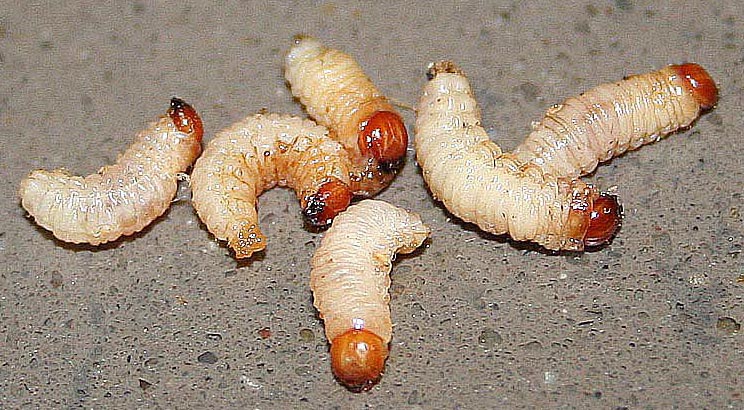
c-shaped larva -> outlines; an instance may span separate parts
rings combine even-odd
[[[619,82],[604,84],[552,107],[523,143],[512,152],[521,163],[532,163],[542,168],[545,173],[558,177],[576,178],[594,171],[598,163],[657,140],[670,133],[690,125],[704,111],[713,107],[718,100],[718,89],[710,76],[700,65],[688,63],[681,65],[672,65],[655,72],[631,76]]]
[[[331,342],[331,356],[333,373],[340,381],[353,390],[370,388],[379,379],[388,355],[388,345],[392,336],[392,326],[389,304],[389,293],[391,264],[395,253],[410,253],[422,244],[430,232],[417,215],[382,201],[365,200],[351,206],[336,218],[312,258],[310,280],[315,305],[324,321],[327,339]]]
[[[115,164],[102,167],[97,173],[83,177],[72,175],[64,169],[51,171],[35,170],[20,183],[20,194],[22,205],[34,218],[39,225],[49,230],[59,239],[67,242],[97,245],[140,231],[167,210],[177,191],[177,174],[186,170],[200,153],[203,130],[201,119],[192,107],[180,99],[172,98],[167,114],[138,134],[129,148],[119,156]]]
[[[249,258],[254,252],[264,249],[266,240],[258,226],[257,197],[264,191],[278,185],[293,188],[301,202],[304,214],[312,225],[326,225],[341,211],[349,205],[352,195],[348,186],[350,161],[347,153],[339,143],[329,138],[327,129],[311,121],[289,116],[273,114],[257,114],[248,117],[219,132],[208,144],[203,155],[196,162],[191,177],[192,203],[200,218],[215,237],[221,240],[227,240],[237,258]]]
[[[299,36],[285,59],[285,74],[294,95],[305,107],[310,116],[320,124],[329,128],[332,137],[337,140],[350,152],[354,164],[351,181],[354,194],[364,196],[371,196],[388,186],[405,157],[408,141],[407,131],[401,117],[387,99],[378,90],[354,59],[349,55],[338,50],[326,48],[317,39]]]
[[[540,168],[534,165],[524,165],[511,154],[505,153],[489,139],[481,124],[480,112],[468,81],[463,72],[450,61],[430,65],[427,82],[417,108],[415,147],[424,178],[434,196],[442,201],[450,212],[467,222],[473,222],[486,231],[496,234],[508,233],[512,238],[519,241],[532,240],[549,249],[583,250],[585,245],[592,246],[606,242],[613,236],[620,221],[619,206],[614,197],[600,194],[596,188],[577,180],[546,177]]]

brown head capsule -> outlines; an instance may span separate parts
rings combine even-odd
[[[379,336],[367,330],[351,329],[336,337],[332,342],[330,350],[333,371],[338,380],[352,390],[366,390],[370,388],[380,379],[388,353],[388,349]]]
[[[201,141],[203,134],[203,125],[200,117],[194,108],[183,100],[173,96],[170,103],[170,107],[168,113],[176,128],[181,132],[189,134],[194,133],[195,138]]]
[[[345,210],[349,205],[353,196],[352,192],[347,184],[335,178],[333,178],[321,185],[316,193],[307,198],[303,214],[309,223],[314,226],[321,227],[330,224],[337,214]]]
[[[584,245],[588,247],[593,247],[602,245],[609,242],[613,238],[620,226],[622,219],[622,207],[619,203],[616,196],[603,193],[598,198],[594,199],[589,216],[589,226],[584,237]]]
[[[396,113],[389,111],[378,111],[371,116],[365,121],[360,122],[358,140],[358,145],[362,155],[369,157],[374,157],[384,168],[393,169],[399,166],[405,156],[408,142],[408,137],[406,128],[401,117]]]
[[[714,81],[705,69],[699,65],[694,63],[688,63],[680,65],[672,65],[671,68],[683,79],[688,90],[698,103],[702,110],[707,110],[713,107],[718,100],[718,89]]]

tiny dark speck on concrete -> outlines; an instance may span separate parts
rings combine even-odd
[[[63,277],[61,273],[57,271],[53,271],[51,275],[50,283],[53,288],[60,288],[63,284]]]
[[[208,364],[213,364],[217,362],[218,360],[217,356],[214,353],[207,351],[198,356],[198,362]]]
[[[421,396],[418,390],[412,390],[408,396],[407,401],[408,405],[417,405],[421,404]]]
[[[630,0],[615,0],[615,5],[618,9],[626,11],[632,10],[634,6],[632,1]]]
[[[299,331],[299,335],[301,340],[306,343],[307,343],[311,342],[315,340],[315,336],[313,331],[310,329],[304,328]]]
[[[525,99],[527,101],[531,102],[536,101],[540,93],[540,88],[533,83],[528,82],[524,82],[518,86],[518,89]]]
[[[479,337],[479,343],[488,347],[494,347],[502,343],[503,340],[501,335],[496,331],[489,328],[485,328],[481,333]]]
[[[267,339],[271,337],[272,335],[270,328],[266,327],[264,327],[258,331],[259,336],[263,339]]]
[[[143,379],[139,379],[139,385],[142,390],[145,390],[149,389],[152,385],[153,384]]]

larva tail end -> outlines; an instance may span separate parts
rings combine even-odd
[[[438,74],[445,73],[449,73],[461,75],[464,75],[463,71],[452,61],[439,61],[441,62],[433,63],[429,64],[427,71],[427,79],[430,80],[434,79]]]
[[[229,239],[228,244],[235,253],[235,259],[245,259],[251,257],[253,253],[265,249],[266,238],[255,223],[241,222],[237,236]]]
[[[679,65],[674,65],[670,67],[681,77],[689,91],[701,107],[702,110],[709,110],[718,102],[718,89],[713,79],[704,68],[697,64],[693,63]]]
[[[408,136],[406,128],[400,115],[394,112],[388,111],[377,111],[366,120],[361,122],[358,134],[358,146],[361,152],[365,156],[375,158],[380,164],[384,171],[392,171],[399,167],[405,157],[408,143]]]
[[[619,202],[616,196],[603,193],[593,201],[591,208],[589,226],[583,239],[585,247],[596,247],[608,243],[615,235],[620,227],[623,213],[622,206]]]
[[[367,330],[351,329],[333,339],[330,350],[333,372],[337,379],[351,390],[358,391],[368,390],[379,381],[389,352],[387,347],[379,336]]]
[[[203,125],[200,117],[194,108],[183,100],[173,96],[170,103],[170,107],[168,114],[178,130],[181,132],[189,134],[194,133],[195,138],[201,142],[203,135]]]
[[[353,196],[352,192],[349,186],[340,180],[333,178],[320,186],[317,192],[306,199],[303,214],[310,225],[317,227],[321,227],[330,224],[337,215],[348,207]]]

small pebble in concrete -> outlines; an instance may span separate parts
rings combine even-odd
[[[735,334],[739,332],[742,326],[734,319],[729,317],[719,317],[716,324],[716,328],[719,330],[729,334]]]
[[[299,331],[299,334],[300,338],[303,342],[308,343],[312,342],[315,340],[315,336],[313,331],[312,330],[307,328],[304,328]]]
[[[267,339],[271,337],[272,335],[272,333],[269,327],[264,327],[258,331],[259,336],[263,339]]]
[[[198,361],[201,363],[209,364],[213,364],[217,362],[218,360],[217,356],[214,353],[207,351],[198,356]]]

